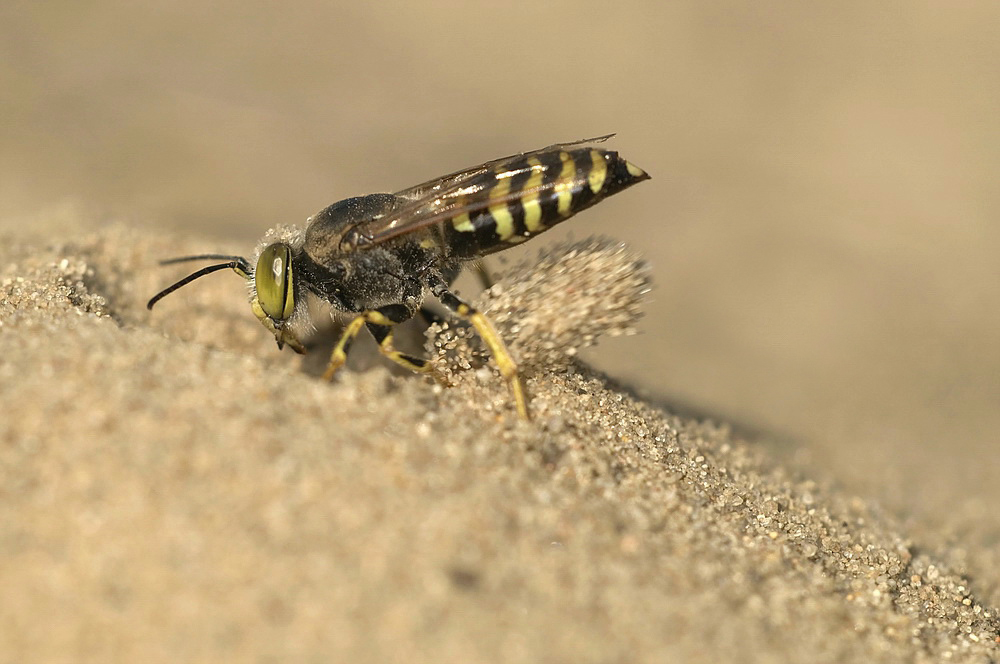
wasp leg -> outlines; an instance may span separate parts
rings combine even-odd
[[[322,378],[331,382],[336,371],[343,366],[347,358],[347,350],[350,344],[360,331],[365,322],[368,315],[377,312],[365,312],[351,321],[351,322],[344,330],[333,350],[327,367],[323,374]]]
[[[484,290],[490,289],[495,283],[490,273],[483,260],[476,260],[473,265],[476,275],[479,280],[481,285]]]
[[[327,368],[323,375],[324,379],[331,381],[336,371],[346,362],[348,347],[365,324],[378,343],[380,352],[396,363],[418,373],[431,374],[438,382],[447,383],[434,369],[432,364],[427,360],[398,351],[392,346],[392,326],[405,321],[412,317],[412,310],[404,304],[384,306],[377,310],[371,310],[364,312],[351,321],[342,334],[340,339],[334,348]]]
[[[510,385],[518,414],[524,420],[530,419],[525,389],[515,363],[511,357],[503,341],[487,318],[480,312],[450,291],[443,279],[431,277],[429,285],[432,293],[450,310],[469,321],[489,348],[497,364],[501,374]]]
[[[436,371],[430,361],[419,357],[396,350],[393,346],[393,333],[392,326],[369,322],[367,327],[379,345],[380,352],[390,360],[414,372],[432,376],[436,381],[444,385],[448,384],[441,374]]]

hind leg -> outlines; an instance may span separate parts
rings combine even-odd
[[[441,302],[447,308],[470,322],[489,349],[502,375],[510,386],[518,414],[524,420],[530,419],[527,396],[515,362],[511,357],[502,339],[484,315],[450,291],[443,278],[432,276],[428,280],[431,291]]]

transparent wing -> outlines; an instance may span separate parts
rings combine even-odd
[[[491,199],[484,195],[497,183],[497,173],[511,174],[505,167],[538,155],[606,141],[615,135],[614,134],[554,145],[497,159],[443,176],[398,192],[394,195],[404,201],[401,207],[378,219],[360,223],[345,234],[341,249],[347,251],[385,242],[429,227],[465,212],[472,214],[487,207],[516,199],[530,192],[522,190],[512,192],[505,197]]]
[[[464,182],[481,174],[492,171],[510,162],[542,153],[576,147],[589,144],[602,143],[617,135],[613,133],[598,137],[583,139],[571,142],[551,145],[543,148],[499,158],[476,166],[460,170],[450,174],[434,179],[395,193],[397,197],[412,201],[419,201],[426,198],[431,194],[438,193],[455,188]]]

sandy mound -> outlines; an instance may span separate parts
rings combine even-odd
[[[0,661],[691,661],[994,661],[998,656],[998,611],[977,601],[974,585],[932,555],[913,549],[903,525],[868,502],[786,471],[722,425],[682,419],[637,400],[575,360],[575,351],[605,334],[626,332],[637,317],[647,275],[633,254],[611,243],[594,241],[551,249],[537,262],[514,270],[481,301],[524,368],[536,418],[530,425],[515,421],[506,388],[460,324],[433,330],[429,346],[456,385],[449,389],[389,372],[381,361],[370,372],[344,371],[332,385],[313,377],[328,342],[320,333],[305,361],[280,353],[249,312],[242,284],[232,276],[207,278],[164,300],[151,315],[143,308],[146,298],[179,274],[156,266],[154,259],[204,249],[191,239],[156,238],[117,227],[73,244],[50,246],[7,238],[0,246],[0,391],[5,409],[0,431]]]

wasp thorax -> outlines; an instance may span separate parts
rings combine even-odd
[[[254,273],[254,282],[257,299],[261,308],[268,317],[274,320],[281,321],[288,319],[292,314],[294,307],[294,295],[292,285],[293,276],[291,262],[291,249],[286,243],[276,243],[267,246],[260,254]]]

